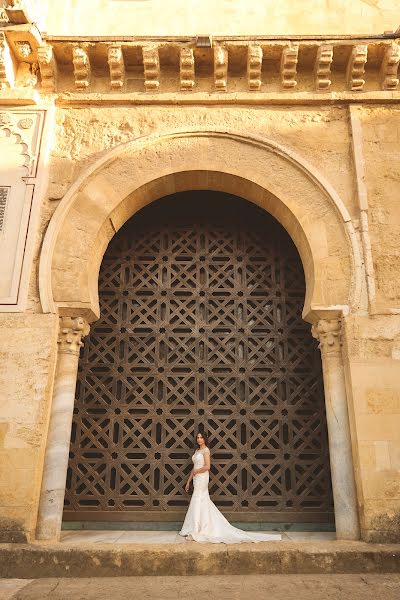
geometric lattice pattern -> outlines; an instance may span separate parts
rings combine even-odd
[[[263,211],[237,198],[209,192],[180,194],[150,205],[129,221],[112,240],[102,262],[99,284],[101,319],[94,323],[81,355],[71,442],[65,509],[77,514],[89,511],[153,513],[155,521],[161,513],[174,515],[185,510],[190,498],[183,489],[190,468],[194,434],[200,424],[209,433],[212,452],[211,497],[225,513],[235,513],[237,517],[258,520],[309,520],[333,513],[321,364],[318,347],[301,315],[305,289],[302,265],[292,241],[280,225]]]

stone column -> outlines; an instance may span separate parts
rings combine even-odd
[[[313,336],[319,340],[322,359],[329,444],[331,472],[335,512],[336,530],[337,539],[359,540],[360,535],[352,454],[350,431],[344,373],[341,349],[341,319],[322,319],[312,328]]]
[[[44,465],[37,528],[37,540],[57,541],[60,535],[68,464],[70,441],[79,354],[80,348],[83,344],[82,339],[89,331],[89,326],[83,318],[60,317],[60,327],[58,341],[58,353],[51,410]]]

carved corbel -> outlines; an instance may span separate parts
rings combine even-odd
[[[227,48],[220,46],[214,46],[214,84],[215,90],[220,91],[226,91],[227,87],[228,63],[228,52]]]
[[[0,31],[0,89],[10,88],[14,87],[15,79],[14,70],[9,46],[5,36],[4,32]]]
[[[125,65],[122,47],[118,45],[114,45],[109,47],[108,52],[108,61],[110,72],[110,85],[111,89],[116,90],[120,90],[124,87],[125,79]]]
[[[399,84],[398,71],[400,60],[400,46],[397,42],[393,42],[386,48],[380,71],[380,78],[383,91],[384,90],[396,90]]]
[[[58,341],[58,352],[62,354],[68,354],[79,355],[80,349],[83,345],[83,338],[88,335],[90,329],[86,320],[81,317],[75,317],[77,318],[62,316],[64,317],[60,317]]]
[[[340,354],[342,343],[342,323],[341,319],[322,319],[312,326],[312,336],[319,341],[319,346],[322,355],[327,354]]]
[[[195,85],[195,67],[194,52],[192,48],[182,47],[180,54],[180,84],[181,90],[192,90]]]
[[[297,68],[299,48],[299,43],[293,43],[288,47],[284,48],[281,59],[281,65],[280,69],[281,81],[283,88],[288,89],[292,89],[297,86]]]
[[[367,61],[368,47],[366,44],[358,44],[352,48],[352,50],[347,67],[346,77],[348,89],[355,91],[360,91],[363,89],[365,82],[364,76],[365,70],[365,65]]]
[[[154,46],[142,47],[143,56],[144,74],[145,79],[144,83],[146,91],[154,91],[159,89],[160,83],[160,67],[159,54],[158,47]]]
[[[52,46],[49,44],[43,44],[38,47],[37,52],[38,63],[39,65],[41,77],[41,87],[45,92],[52,93],[56,90],[58,70],[57,63]]]
[[[87,48],[83,46],[73,46],[73,63],[74,69],[75,85],[76,89],[80,90],[84,90],[88,88],[90,84],[91,70],[90,61],[88,53]]]
[[[248,81],[248,86],[249,90],[254,91],[260,90],[262,82],[261,77],[263,54],[261,46],[257,44],[249,44],[248,49],[247,69]]]
[[[314,70],[314,74],[315,88],[318,90],[329,90],[331,83],[331,68],[333,57],[333,46],[324,44],[318,47],[316,60]]]

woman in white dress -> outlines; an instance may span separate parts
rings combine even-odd
[[[246,532],[231,525],[215,505],[210,498],[208,489],[210,465],[210,451],[207,445],[207,440],[205,435],[199,431],[196,437],[198,448],[192,458],[194,465],[185,488],[186,493],[190,488],[190,483],[193,479],[194,490],[180,534],[188,540],[200,542],[222,543],[229,544],[245,542],[276,541],[281,539],[280,534],[270,534]]]

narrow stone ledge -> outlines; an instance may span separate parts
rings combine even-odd
[[[398,572],[400,561],[400,545],[371,545],[361,542],[339,542],[299,543],[286,541],[228,546],[222,545],[187,543],[174,545],[132,544],[107,546],[98,544],[74,545],[59,544],[51,545],[28,545],[10,544],[0,545],[0,577],[18,578],[65,577],[112,577],[150,575],[181,575],[278,574],[393,573]]]

